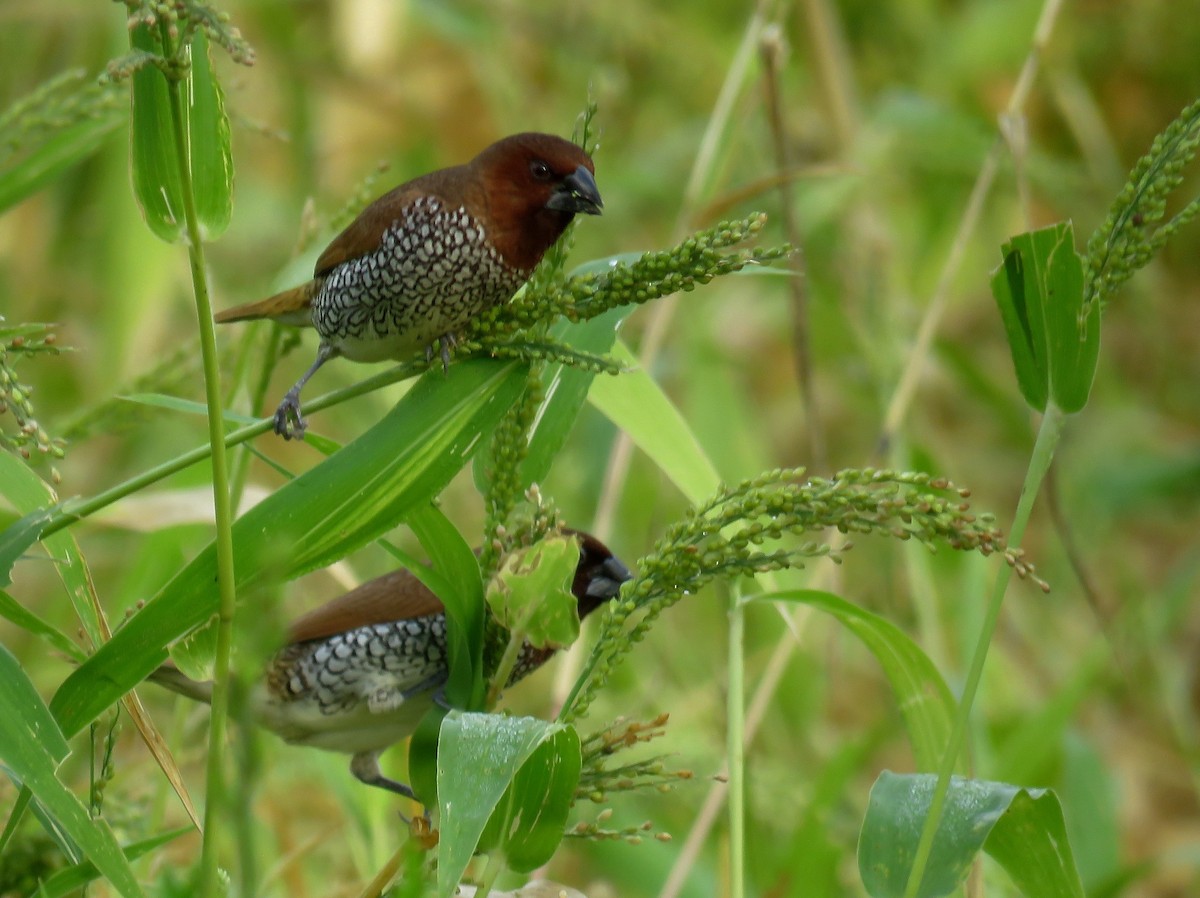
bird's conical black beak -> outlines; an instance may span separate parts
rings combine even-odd
[[[618,595],[621,584],[633,578],[632,572],[618,559],[614,556],[610,556],[594,570],[588,582],[586,590],[587,596],[603,601],[613,599]]]
[[[585,166],[580,165],[557,186],[546,204],[546,208],[573,213],[580,213],[596,215],[602,214],[603,202],[593,175]]]

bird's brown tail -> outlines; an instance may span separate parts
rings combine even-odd
[[[161,666],[149,675],[148,679],[172,691],[197,701],[211,704],[213,685],[211,681],[196,681],[187,677],[175,667],[169,663]]]
[[[311,325],[310,314],[311,304],[319,285],[319,281],[313,280],[305,284],[279,293],[265,299],[224,310],[214,315],[214,321],[218,323],[226,323],[267,318],[297,326]]]

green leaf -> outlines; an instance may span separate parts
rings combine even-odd
[[[690,502],[697,505],[718,490],[721,483],[716,471],[678,410],[648,373],[636,367],[636,361],[623,343],[617,342],[613,355],[633,369],[614,377],[603,377],[593,380],[589,394],[590,402],[629,436],[672,481]]]
[[[185,229],[183,187],[166,77],[160,69],[147,63],[137,68],[131,78],[130,152],[133,192],[147,225],[156,236],[167,242],[178,242],[183,238]],[[130,40],[133,50],[162,57],[163,50],[155,28],[143,23],[130,29]]]
[[[561,842],[580,776],[582,763],[579,737],[573,727],[567,726],[538,745],[519,769],[491,816],[479,841],[479,851],[501,851],[508,867],[518,872],[530,872],[548,862]]]
[[[268,578],[287,579],[329,564],[384,532],[438,493],[468,460],[481,439],[521,391],[526,373],[521,364],[475,359],[454,366],[449,373],[424,377],[378,424],[330,458],[284,486],[238,519],[233,528],[237,590],[241,597]],[[193,677],[205,679],[211,627],[194,636],[194,629],[210,621],[217,611],[215,547],[210,544],[62,685],[51,704],[65,733],[74,734],[166,660],[166,647],[193,633],[176,659]]]
[[[548,366],[545,376],[545,398],[535,420],[530,437],[528,452],[521,465],[520,484],[544,483],[555,459],[565,443],[597,375],[592,371],[564,365]],[[581,323],[560,322],[551,329],[551,336],[579,351],[597,355],[607,354],[614,345],[619,328],[632,309],[623,306]],[[609,379],[610,375],[602,375],[600,379]]]
[[[196,215],[202,238],[206,241],[216,240],[228,227],[232,213],[233,170],[230,127],[225,108],[223,92],[212,70],[210,50],[203,31],[197,30],[191,48],[191,68],[187,93],[188,101],[187,116],[192,178]]]
[[[484,635],[484,589],[476,555],[446,516],[432,504],[426,504],[409,514],[407,521],[428,554],[435,570],[443,579],[443,585],[433,590],[446,607],[450,678],[446,690],[446,698],[452,706],[465,710],[480,710],[484,697],[484,682],[482,666]]]
[[[1019,235],[1003,245],[1004,263],[992,277],[991,287],[1004,323],[1018,382],[1025,400],[1037,411],[1044,411],[1049,400],[1066,413],[1078,412],[1086,403],[1096,368],[1099,349],[1099,312],[1094,306],[1080,325],[1083,307],[1083,262],[1074,249],[1073,229],[1068,221],[1043,229]]]
[[[936,770],[950,734],[956,709],[953,697],[934,664],[915,642],[891,622],[830,593],[816,590],[788,590],[758,594],[748,601],[784,601],[807,605],[833,616],[859,638],[880,663],[896,697],[918,768],[926,770]]]
[[[581,554],[576,538],[558,535],[547,538],[530,547],[520,548],[506,556],[496,575],[488,585],[486,600],[495,617],[506,629],[524,634],[525,640],[537,648],[562,648],[574,642],[579,633],[578,603],[572,592],[572,585]]]
[[[0,645],[0,719],[5,723],[0,729],[0,759],[15,779],[28,788],[57,826],[75,843],[122,895],[139,897],[142,892],[106,821],[92,819],[78,798],[57,779],[56,770],[69,751],[67,742],[57,723],[16,660],[7,649]]]
[[[1033,898],[1083,898],[1083,890],[1075,867],[1058,798],[1052,791],[953,777],[926,872],[917,894],[921,898],[935,898],[952,893],[963,882],[978,850],[984,849],[1002,865],[1022,893]],[[859,870],[865,887],[872,898],[900,898],[904,891],[937,778],[934,774],[899,775],[885,770],[873,786],[859,844]]]
[[[438,752],[438,793],[440,829],[437,895],[447,898],[452,895],[477,847],[503,852],[509,865],[518,870],[531,870],[548,859],[561,839],[581,767],[579,738],[572,727],[530,718],[505,717],[500,715],[450,712],[442,723]],[[528,763],[532,767],[521,778],[517,775]],[[486,845],[479,842],[486,831],[490,840]]]

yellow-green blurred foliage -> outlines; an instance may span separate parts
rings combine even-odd
[[[785,41],[780,87],[810,317],[815,397],[826,444],[823,472],[885,461],[948,475],[1004,524],[1013,512],[1035,432],[1017,389],[987,279],[1007,236],[1070,216],[1083,241],[1155,134],[1200,92],[1200,16],[1191,2],[1067,3],[1054,26],[1018,130],[1026,139],[1017,161],[1006,149],[976,229],[961,235],[964,210],[1026,56],[1041,5],[1030,1],[888,2],[801,0],[764,7]],[[412,0],[231,0],[223,6],[258,53],[252,69],[215,55],[233,124],[236,192],[232,226],[207,254],[218,308],[263,296],[298,274],[289,264],[382,163],[377,191],[430,169],[462,161],[496,138],[522,129],[569,133],[590,92],[600,105],[601,146],[595,161],[606,213],[579,226],[572,262],[654,248],[730,213],[769,212],[767,243],[784,241],[758,44],[739,57],[755,4],[688,0],[573,3]],[[1057,531],[1043,494],[1025,545],[1054,590],[1047,596],[1020,582],[1011,588],[971,733],[976,774],[1060,790],[1084,881],[1095,888],[1147,861],[1130,895],[1176,896],[1200,888],[1196,658],[1200,656],[1200,551],[1200,230],[1191,226],[1107,308],[1099,375],[1088,408],[1070,423],[1054,475],[1063,529]],[[186,254],[149,234],[129,194],[126,133],[119,129],[92,158],[0,218],[0,312],[10,321],[52,321],[69,354],[22,364],[42,424],[53,436],[74,425],[59,494],[90,495],[206,439],[202,418],[110,407],[80,427],[79,418],[168,360],[169,390],[193,400],[203,397]],[[874,660],[831,621],[803,618],[785,676],[748,751],[751,890],[762,896],[858,894],[854,847],[869,787],[881,768],[911,769],[899,715]],[[811,427],[797,384],[787,279],[734,276],[674,303],[651,371],[677,404],[726,480],[780,465],[810,464]],[[725,605],[714,588],[670,610],[592,712],[596,726],[614,716],[672,714],[666,748],[698,777],[667,795],[615,804],[614,824],[652,820],[676,840],[641,845],[565,843],[549,872],[592,895],[657,895],[724,760]],[[396,803],[353,782],[340,759],[261,739],[266,761],[252,806],[265,895],[354,895],[396,846]],[[832,588],[902,624],[934,659],[953,688],[961,681],[995,563],[876,540],[855,546]],[[155,489],[162,506],[127,506],[77,529],[102,601],[115,622],[209,541],[203,465]],[[636,451],[623,479],[606,481],[615,431],[588,408],[544,488],[575,526],[591,526],[599,508],[616,510],[605,537],[631,563],[685,507],[668,480]],[[0,107],[71,66],[97,73],[127,48],[122,6],[90,0],[10,0],[0,7]],[[105,808],[128,835],[184,819],[130,726],[122,730]],[[880,430],[919,326],[960,236],[962,259],[945,288],[948,304],[899,433],[881,457]],[[146,688],[142,690],[198,795],[205,714]],[[71,633],[70,610],[45,563],[19,565],[11,593]],[[725,825],[719,822],[687,864],[687,896],[723,894]],[[69,669],[40,642],[1,621],[0,634],[48,697]],[[395,400],[395,387],[314,417],[315,428],[349,441]],[[748,684],[753,690],[778,644],[796,639],[772,609],[751,611]],[[483,515],[468,478],[459,478],[443,505],[465,534],[478,536]],[[301,610],[338,592],[347,580],[319,573],[286,587],[284,605]],[[557,675],[549,669],[512,692],[511,708],[551,714]],[[137,869],[145,881],[195,858],[197,840],[188,836]],[[307,364],[314,341],[282,360],[269,396],[272,404]],[[262,450],[296,470],[316,463],[312,451],[263,436]],[[320,371],[321,391],[359,379],[371,369],[335,361]],[[652,305],[635,313],[622,334],[636,349],[660,311]],[[355,580],[389,566],[381,551],[348,560]],[[63,775],[84,789],[87,753],[76,753]],[[281,477],[256,461],[250,483],[270,491]],[[721,89],[733,91],[728,116],[708,134]],[[1078,554],[1093,601],[1068,562],[1064,532]],[[244,325],[218,332],[226,348],[243,340]],[[0,784],[0,808],[16,793]]]

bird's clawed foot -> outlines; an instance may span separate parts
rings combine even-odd
[[[443,374],[448,373],[448,369],[450,364],[450,350],[457,346],[457,336],[452,333],[448,333],[438,338],[437,344],[431,344],[426,347],[425,356],[427,363],[432,361],[434,346],[436,345],[440,347],[440,358],[442,362],[443,370]]]
[[[302,415],[298,389],[294,389],[288,392],[276,410],[274,417],[274,432],[287,440],[296,439],[303,439],[307,425]]]

